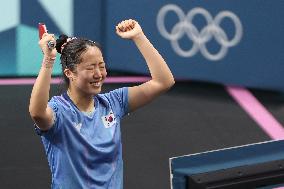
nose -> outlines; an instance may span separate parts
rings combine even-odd
[[[94,78],[101,78],[102,76],[101,70],[99,68],[95,68],[94,71],[94,76],[93,74]]]

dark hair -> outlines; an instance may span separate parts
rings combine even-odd
[[[63,76],[66,84],[69,86],[69,80],[64,73],[64,69],[68,68],[69,69],[73,72],[75,71],[76,65],[80,63],[81,61],[80,57],[83,52],[89,47],[96,47],[100,49],[101,51],[101,48],[99,44],[88,39],[84,38],[72,38],[68,43],[67,41],[69,37],[63,34],[59,36],[59,37],[56,41],[56,48],[57,52],[61,54],[60,61],[61,59],[62,70]],[[65,45],[62,51],[61,53],[62,45]]]

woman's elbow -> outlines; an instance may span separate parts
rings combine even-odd
[[[31,117],[33,120],[37,120],[42,119],[43,115],[41,112],[40,114],[40,111],[34,110],[36,109],[30,106],[29,107],[29,113]]]
[[[175,83],[175,81],[173,77],[164,82],[162,86],[164,87],[162,87],[164,92],[165,91],[166,91],[173,87],[173,86]]]
[[[30,110],[30,112],[29,110],[30,116],[32,119],[32,120],[36,121],[34,120],[39,120],[41,117],[39,114],[35,112]]]
[[[168,90],[169,89],[173,87],[175,83],[175,81],[174,77],[172,77],[168,80],[167,85]]]
[[[174,77],[172,77],[170,85],[170,87],[174,86],[175,82],[175,81]]]

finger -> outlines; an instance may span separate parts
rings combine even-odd
[[[46,37],[47,35],[48,37],[48,33],[43,33],[42,38]]]
[[[124,23],[125,30],[128,31],[129,27],[130,29],[129,25],[129,21],[127,20],[125,20]]]
[[[119,27],[120,26],[116,26],[116,31],[117,35],[121,36],[122,32]]]
[[[53,42],[57,40],[55,39],[54,35],[51,35],[47,37],[46,36],[45,41],[50,42],[48,41],[52,41]]]
[[[44,42],[45,41],[55,40],[55,38],[54,34],[51,34],[45,33],[42,38]]]
[[[117,33],[121,33],[121,31],[118,25],[116,27],[116,31]]]
[[[129,20],[131,28],[133,29],[134,27],[134,20],[131,19]]]
[[[127,28],[125,21],[122,21],[121,25],[123,33],[124,32],[125,32]]]
[[[131,31],[133,28],[131,26],[131,22],[132,21],[128,20],[126,22],[127,27],[127,31]]]
[[[133,29],[134,27],[135,29],[135,25],[138,23],[134,20],[132,20]]]
[[[132,19],[128,19],[127,22],[127,27],[130,29],[128,30],[132,30],[134,28],[133,25]]]
[[[119,31],[122,32],[123,32],[123,28],[121,23],[119,23],[118,26]]]

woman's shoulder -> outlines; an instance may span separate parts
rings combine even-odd
[[[128,91],[128,87],[121,87],[123,88],[118,88],[105,93],[98,94],[97,97],[101,99],[108,100],[108,101],[111,100],[115,100],[119,98],[121,98],[125,95],[127,95]]]
[[[105,106],[112,107],[121,107],[128,103],[128,87],[122,87],[124,88],[120,88],[112,90],[106,93],[103,93],[99,94],[96,96],[99,102]]]
[[[63,94],[61,95],[52,96],[49,102],[51,102],[64,103],[66,101],[63,96]]]
[[[70,103],[66,97],[65,98],[64,94],[60,94],[62,95],[54,96],[50,99],[49,104],[57,107],[70,108]]]

